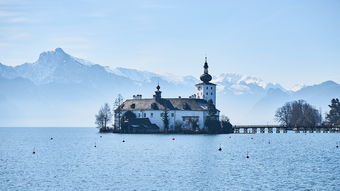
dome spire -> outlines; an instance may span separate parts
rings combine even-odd
[[[207,74],[208,74],[208,69],[209,67],[208,66],[207,57],[205,57],[204,69],[204,73]]]
[[[156,89],[155,94],[153,97],[154,97],[156,101],[160,101],[161,99],[161,95],[162,91],[161,93],[160,88],[159,82],[158,80],[158,85],[156,87],[157,91]]]
[[[207,56],[205,57],[204,70],[204,74],[201,75],[200,78],[204,83],[209,83],[212,79],[211,75],[208,73],[208,68],[209,68],[207,60]]]

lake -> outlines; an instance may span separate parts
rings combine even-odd
[[[197,135],[165,135],[99,134],[95,128],[0,128],[0,190],[145,190],[328,190],[340,190],[340,148],[336,148],[336,143],[340,141],[340,133],[313,133],[263,134]],[[222,151],[217,151],[221,145]],[[36,154],[32,154],[34,147]],[[248,152],[249,158],[246,158]]]

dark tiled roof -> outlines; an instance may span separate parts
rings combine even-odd
[[[164,110],[166,106],[169,110],[189,110],[202,111],[206,111],[208,107],[208,105],[207,101],[202,99],[182,98],[162,98],[159,102],[154,99],[129,99],[124,102],[121,106],[120,108],[124,111],[133,110]]]
[[[150,118],[131,118],[133,119],[129,119],[128,125],[134,127],[132,126],[137,126],[141,128],[152,129],[158,129],[160,128],[156,125],[151,123],[149,119]]]

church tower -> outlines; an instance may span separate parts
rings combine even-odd
[[[211,100],[214,104],[216,107],[216,84],[210,83],[211,79],[212,81],[212,77],[208,72],[208,68],[207,57],[205,57],[204,69],[204,73],[200,76],[200,78],[202,82],[195,85],[197,89],[196,98],[200,99],[204,99],[208,101]]]

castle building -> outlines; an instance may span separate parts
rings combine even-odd
[[[204,69],[204,73],[200,76],[201,82],[196,84],[197,92],[188,98],[163,98],[161,93],[159,84],[156,88],[153,98],[142,98],[142,95],[133,96],[133,99],[128,99],[121,104],[115,111],[115,127],[119,129],[124,129],[129,132],[151,132],[164,131],[165,124],[163,120],[167,119],[168,128],[169,132],[177,129],[186,130],[192,130],[196,131],[201,130],[205,130],[205,122],[206,118],[209,114],[209,107],[212,103],[216,106],[216,84],[211,83],[212,77],[208,72],[208,67],[207,58],[205,58]],[[217,110],[216,116],[219,117],[219,111]]]

